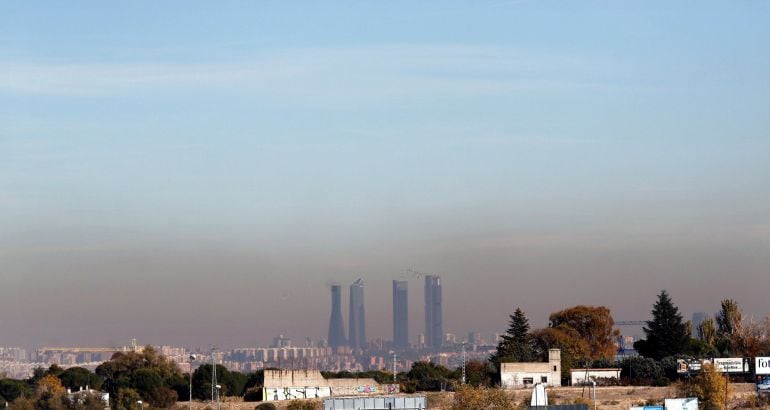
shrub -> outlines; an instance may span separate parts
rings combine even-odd
[[[262,388],[258,387],[252,387],[247,389],[244,395],[243,400],[246,402],[252,402],[261,401],[262,399]]]
[[[287,405],[287,410],[316,410],[317,408],[316,403],[311,401],[303,400],[293,400]]]
[[[270,403],[264,403],[257,405],[255,408],[255,410],[276,410],[276,406],[274,404]]]
[[[477,409],[485,409],[489,408],[500,409],[516,409],[517,407],[513,399],[505,391],[501,389],[481,387],[474,387],[466,385],[462,385],[457,387],[452,405],[452,410]]]
[[[702,367],[700,372],[696,377],[692,379],[692,383],[680,383],[677,385],[679,394],[685,397],[697,397],[704,408],[717,410],[724,409],[725,400],[731,393],[732,387],[728,382],[727,378],[722,373],[718,372],[712,364],[706,363]]]

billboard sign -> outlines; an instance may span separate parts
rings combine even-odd
[[[679,398],[677,399],[665,399],[665,409],[688,410],[698,410],[698,398]]]
[[[760,375],[770,375],[770,357],[755,357],[755,374]]]
[[[712,360],[714,365],[717,371],[725,373],[748,373],[750,370],[750,358],[716,358]]]
[[[758,375],[757,377],[756,375],[756,380],[757,390],[761,392],[770,392],[770,375]]]
[[[681,374],[684,373],[697,372],[701,370],[702,365],[703,361],[699,359],[677,359],[677,372]]]

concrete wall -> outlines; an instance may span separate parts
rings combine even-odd
[[[604,378],[608,379],[613,378],[620,379],[621,368],[607,368],[605,369],[588,369],[588,377],[586,374],[586,369],[571,369],[571,385],[580,385],[586,380],[586,376],[589,380],[594,379]]]
[[[321,386],[328,387],[329,383],[321,374],[319,370],[264,370],[264,387],[269,388],[300,387],[312,386],[319,387]]]
[[[561,386],[561,376],[560,349],[549,349],[549,362],[507,363],[501,363],[501,386],[504,388],[519,388],[528,386],[539,383],[544,383],[549,386]]]
[[[263,393],[264,400],[289,400],[299,398],[312,398],[336,396],[353,396],[387,394],[394,394],[399,392],[397,385],[381,385],[371,378],[336,379],[325,379],[318,370],[265,370],[265,375]]]

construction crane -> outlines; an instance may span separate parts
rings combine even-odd
[[[647,321],[635,320],[630,320],[626,321],[617,321],[613,323],[617,326],[630,327],[634,327],[643,326],[647,325]],[[622,332],[618,337],[618,355],[625,356],[624,338]]]

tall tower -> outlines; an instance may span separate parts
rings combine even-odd
[[[341,308],[341,286],[336,284],[331,286],[332,306],[328,334],[328,345],[336,351],[337,348],[345,344],[345,333]]]
[[[440,277],[435,275],[427,275],[425,278],[425,326],[426,342],[427,346],[437,348],[442,346],[443,338],[442,307],[442,290]]]
[[[408,281],[403,281],[393,280],[393,341],[395,347],[403,348],[408,347],[409,343],[408,330]]]
[[[364,293],[364,283],[360,278],[350,285],[349,327],[349,336],[348,343],[350,347],[354,349],[359,348],[363,349],[366,345],[365,322]]]

